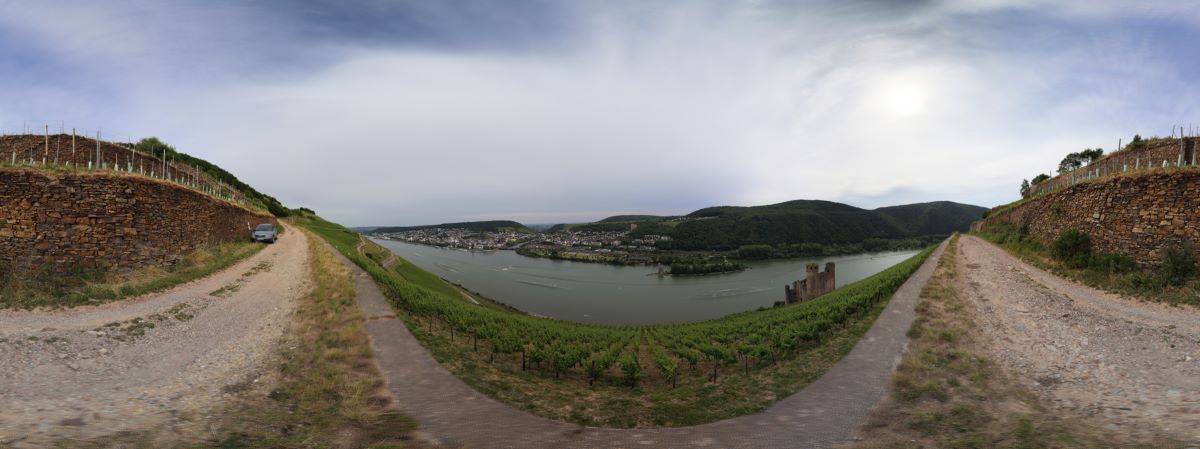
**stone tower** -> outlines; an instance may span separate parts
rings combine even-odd
[[[836,288],[835,265],[832,261],[826,264],[825,271],[821,272],[818,264],[810,263],[806,265],[805,279],[795,281],[791,286],[785,285],[785,300],[787,304],[810,300],[830,292]]]

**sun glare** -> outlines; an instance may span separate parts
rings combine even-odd
[[[908,117],[920,114],[925,110],[926,102],[926,97],[920,88],[910,85],[898,85],[896,86],[890,86],[885,92],[885,100],[887,109],[896,117]]]

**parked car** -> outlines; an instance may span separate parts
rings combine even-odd
[[[260,242],[274,243],[278,237],[275,225],[268,223],[264,223],[257,226],[253,231],[251,236],[253,241]]]

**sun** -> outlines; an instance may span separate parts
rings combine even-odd
[[[887,110],[893,114],[893,116],[902,118],[918,115],[925,111],[926,105],[926,96],[923,90],[918,86],[906,84],[887,86],[883,92],[883,101]]]

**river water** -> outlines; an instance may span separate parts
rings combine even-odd
[[[399,256],[436,275],[490,298],[533,314],[577,322],[618,325],[676,323],[700,321],[771,305],[784,299],[784,286],[804,277],[806,263],[818,262],[823,270],[825,262],[835,262],[837,286],[841,286],[873,275],[914,255],[920,251],[889,252],[820,258],[743,262],[751,268],[737,273],[700,276],[658,277],[654,266],[621,266],[526,257],[511,251],[476,252],[441,248],[384,240],[374,240]]]

